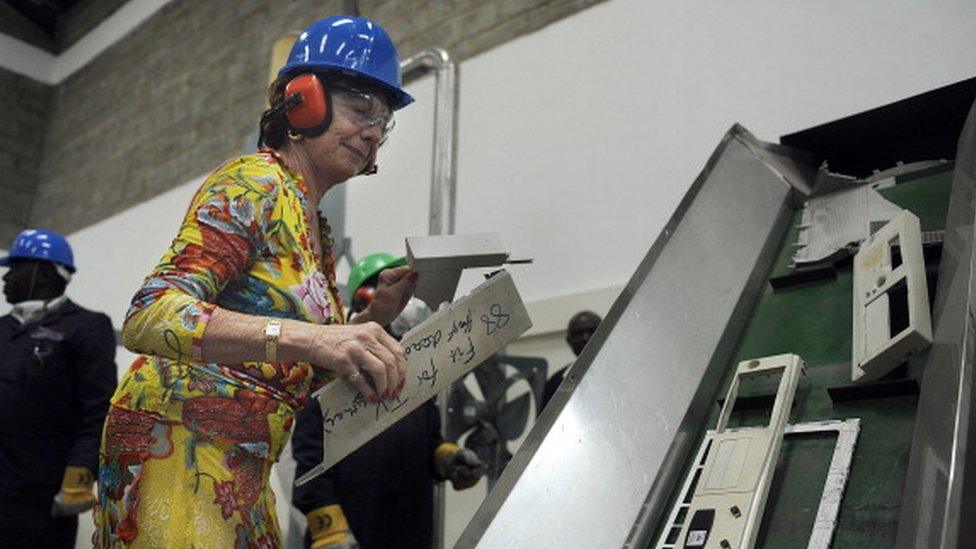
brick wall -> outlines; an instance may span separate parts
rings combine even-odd
[[[0,247],[7,248],[14,235],[27,225],[35,192],[38,186],[38,167],[42,154],[42,143],[45,132],[46,118],[51,91],[50,87],[25,77],[0,69],[0,142]]]
[[[15,234],[29,225],[32,208],[36,203],[35,196],[40,185],[40,165],[50,112],[50,103],[53,87],[0,68],[0,172],[0,247],[7,247]],[[127,0],[87,0],[79,3],[59,20],[57,35],[53,38],[5,2],[0,2],[0,32],[50,52],[64,51],[120,7]]]
[[[263,104],[271,45],[278,36],[299,28],[319,17],[342,12],[342,0],[236,1],[231,5],[220,0],[176,0],[54,89],[40,170],[41,182],[30,222],[70,233],[156,195],[214,168],[223,159],[241,151],[248,136],[254,133]],[[434,45],[445,47],[461,60],[539,28],[602,0],[361,0],[360,14],[378,19],[393,36],[403,57]]]

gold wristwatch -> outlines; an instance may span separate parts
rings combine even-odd
[[[265,337],[265,343],[266,361],[271,362],[277,361],[277,347],[278,341],[281,331],[281,322],[277,319],[269,319],[264,329]]]

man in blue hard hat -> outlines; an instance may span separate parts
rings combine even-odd
[[[70,301],[63,293],[75,270],[71,248],[63,237],[53,232],[33,229],[21,232],[15,239],[8,256],[0,259],[0,267],[8,268],[2,278],[5,298],[13,307],[10,313],[0,318],[0,547],[74,547],[78,521],[77,515],[94,506],[93,484],[97,470],[99,441],[110,398],[116,387],[115,336],[108,316],[84,309]]]

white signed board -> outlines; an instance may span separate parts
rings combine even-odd
[[[404,348],[408,365],[407,381],[398,399],[369,403],[348,379],[337,380],[315,393],[321,409],[323,420],[324,460],[295,482],[301,485],[316,477],[415,409],[530,328],[531,322],[509,272],[501,271],[465,296],[439,311],[404,336],[401,342]]]

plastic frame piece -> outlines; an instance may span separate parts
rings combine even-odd
[[[860,428],[860,420],[856,418],[844,420],[834,420],[787,425],[783,436],[812,433],[837,432],[837,438],[807,549],[829,549],[832,540]],[[675,536],[674,541],[668,541],[675,529],[682,529],[690,507],[691,492],[696,478],[699,478],[716,432],[710,429],[705,435],[696,455],[693,468],[687,476],[660,536],[654,547],[658,549],[676,549],[681,536]]]
[[[711,450],[706,457],[687,514],[688,520],[677,540],[680,548],[750,549],[754,545],[799,378],[803,370],[803,361],[797,354],[784,354],[739,362],[711,442]],[[742,379],[751,377],[781,373],[781,375],[768,426],[732,429],[726,429]]]
[[[932,340],[932,330],[919,218],[907,211],[903,211],[864,242],[854,259],[852,351],[852,381],[860,382],[877,380],[929,345]]]

